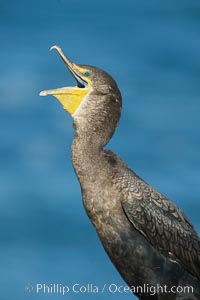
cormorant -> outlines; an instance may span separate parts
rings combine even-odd
[[[72,115],[75,135],[72,147],[72,160],[75,172],[79,180],[85,209],[109,257],[134,294],[143,300],[173,300],[182,299],[200,300],[200,240],[194,228],[182,211],[163,195],[150,186],[131,170],[116,154],[109,150],[104,150],[104,146],[110,141],[120,118],[122,103],[121,94],[115,81],[110,75],[96,67],[76,64],[70,61],[63,53],[60,47],[54,46],[67,67],[77,82],[77,87],[65,87],[41,92],[40,96],[53,95],[58,99],[66,111]]]

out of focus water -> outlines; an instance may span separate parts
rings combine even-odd
[[[0,37],[1,41],[0,70],[0,178],[0,197],[1,201],[0,220],[0,256],[1,260],[0,287],[1,298],[5,300],[42,299],[135,299],[131,294],[109,293],[91,293],[45,294],[25,291],[26,284],[34,285],[38,283],[71,285],[75,283],[85,284],[92,283],[100,288],[105,284],[115,283],[120,286],[124,283],[107,257],[83,209],[79,185],[73,171],[70,159],[70,149],[73,137],[72,120],[53,98],[40,98],[38,94],[40,90],[73,84],[73,80],[56,54],[48,51],[49,47],[55,44],[61,45],[66,54],[77,63],[96,65],[111,73],[117,81],[123,95],[123,115],[118,129],[109,146],[123,158],[140,176],[174,201],[190,218],[198,232],[200,232],[199,210],[200,180],[200,119],[200,2],[192,0],[154,1],[135,0],[113,1],[72,0],[24,1],[0,1]]]

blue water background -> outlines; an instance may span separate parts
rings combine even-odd
[[[95,65],[111,73],[118,83],[123,95],[123,114],[118,128],[109,146],[117,153],[144,179],[175,202],[187,214],[200,234],[200,83],[200,2],[192,0],[154,1],[135,0],[113,1],[71,0],[0,1],[0,71],[0,231],[0,257],[1,261],[0,276],[0,292],[2,300],[47,299],[136,299],[129,293],[100,293],[96,294],[82,293],[76,294],[71,292],[64,296],[57,294],[38,294],[34,291],[29,293],[25,289],[26,284],[47,283],[57,283],[66,285],[91,283],[101,288],[104,283],[109,284],[125,285],[105,253],[90,222],[86,215],[82,205],[80,189],[71,164],[70,149],[73,137],[72,119],[53,97],[42,98],[38,95],[40,90],[75,84],[55,52],[49,52],[49,47],[55,44],[61,45],[65,53],[76,63]]]

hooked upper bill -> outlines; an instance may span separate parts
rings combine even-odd
[[[50,50],[55,49],[56,49],[61,58],[70,72],[76,80],[77,84],[77,86],[73,87],[65,87],[54,89],[41,91],[39,95],[44,96],[51,95],[57,98],[62,105],[65,110],[67,111],[72,115],[74,114],[82,102],[83,100],[90,91],[91,90],[90,71],[72,62],[65,56],[60,47],[55,45],[50,48]]]

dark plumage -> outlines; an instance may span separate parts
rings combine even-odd
[[[94,67],[81,66],[91,74],[90,81],[92,88],[77,110],[73,115],[75,136],[72,148],[72,160],[75,171],[81,186],[84,207],[90,219],[93,224],[102,243],[111,260],[121,275],[130,287],[147,285],[154,286],[167,286],[168,290],[173,286],[193,286],[193,292],[171,293],[164,293],[158,290],[154,296],[149,293],[134,292],[140,299],[146,300],[151,299],[155,300],[200,299],[200,240],[192,225],[181,211],[170,201],[142,180],[113,152],[103,149],[110,139],[114,132],[120,117],[121,109],[121,95],[116,83],[108,74]]]

